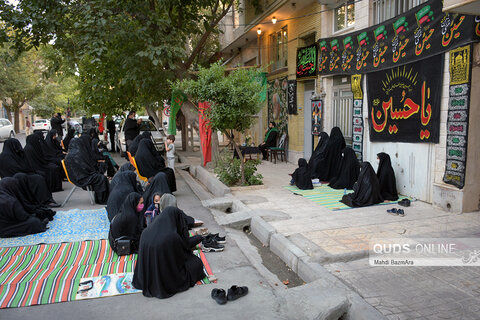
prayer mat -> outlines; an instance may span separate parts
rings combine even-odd
[[[341,202],[340,201],[345,193],[345,189],[334,189],[330,187],[326,184],[322,184],[314,187],[314,189],[310,190],[302,190],[294,186],[284,186],[284,188],[290,191],[295,194],[301,195],[306,198],[316,203],[333,211],[342,210],[353,209],[357,209],[348,206]],[[398,203],[402,199],[406,198],[412,200],[410,197],[399,196],[399,200],[395,201],[385,201],[381,203],[375,205],[389,205]],[[346,190],[346,194],[353,192],[352,190]]]
[[[106,209],[83,210],[77,209],[66,211],[58,211],[54,217],[53,221],[49,222],[47,231],[42,233],[12,238],[0,238],[0,247],[31,246],[29,245],[46,244],[92,240],[107,239],[110,225],[107,214]]]
[[[123,273],[133,273],[137,255],[118,256],[111,249],[107,240],[94,240],[68,243],[36,245],[11,248],[0,248],[0,308],[10,308],[46,304],[76,300],[80,285],[83,279]],[[204,265],[204,271],[210,276],[214,276],[203,252],[194,249],[195,254],[200,257]],[[199,284],[208,284],[212,282],[206,276]],[[124,294],[129,292],[119,293]]]

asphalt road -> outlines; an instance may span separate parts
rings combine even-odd
[[[227,235],[226,251],[215,253],[205,253],[215,276],[219,279],[216,284],[196,286],[165,300],[144,297],[141,293],[120,296],[36,306],[0,310],[0,319],[33,319],[37,320],[64,319],[137,319],[189,319],[196,318],[203,319],[208,317],[226,319],[279,319],[286,318],[282,315],[281,306],[285,303],[279,291],[285,290],[279,280],[273,274],[267,275],[267,279],[255,269],[233,240]],[[211,232],[225,234],[225,230],[214,221],[208,209],[204,208],[185,181],[177,173],[177,182],[178,190],[175,194],[180,208],[190,215],[205,222]],[[221,288],[228,289],[231,285],[249,286],[249,295],[224,305],[219,305],[210,297],[210,293],[213,288]],[[78,189],[66,207],[62,210],[74,208],[89,209],[98,208],[98,205],[92,206],[85,191]],[[53,194],[57,202],[62,202],[72,187],[69,183],[64,183],[64,191]],[[279,287],[273,288],[271,279],[278,280]],[[256,250],[245,237],[243,246],[247,245]],[[18,139],[24,144],[24,138],[19,134]],[[120,160],[122,165],[124,160]]]

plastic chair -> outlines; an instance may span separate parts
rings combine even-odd
[[[63,150],[66,150],[64,144],[63,140],[61,140],[60,143]]]
[[[127,151],[127,155],[131,164],[135,167],[135,168],[137,175],[141,181],[142,182],[142,186],[146,186],[144,185],[148,182],[148,178],[142,176],[139,172],[138,167],[136,163],[135,159],[131,154],[131,153]]]
[[[69,183],[73,185],[73,187],[72,189],[65,200],[63,202],[61,205],[61,207],[65,207],[64,206],[69,200],[74,192],[77,188],[77,186],[70,180],[64,160],[61,160],[62,166],[65,173],[67,179]],[[90,199],[91,205],[94,205],[94,195],[90,185],[86,187]]]
[[[286,139],[287,137],[286,133],[283,133],[277,145],[277,147],[270,147],[268,150],[270,161],[272,161],[272,157],[273,158],[275,165],[278,155],[280,155],[281,159],[281,161],[283,161],[287,162],[286,151],[286,146],[285,148],[286,143]]]

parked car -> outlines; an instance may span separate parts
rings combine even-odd
[[[51,130],[51,127],[50,120],[44,119],[38,119],[34,121],[32,125],[32,129],[34,132],[37,131],[47,131]]]
[[[154,143],[157,150],[163,153],[165,148],[164,146],[164,142],[166,138],[163,128],[157,128],[153,122],[149,120],[143,120],[141,125],[140,134],[146,131],[150,131],[152,135],[152,139]],[[122,156],[125,156],[126,150],[126,144],[124,132],[124,126],[125,120],[123,120],[120,125],[120,130],[118,130],[115,139],[116,144],[121,153]]]
[[[0,118],[0,140],[5,140],[9,138],[13,138],[15,137],[15,133],[13,124],[7,119],[3,118]]]

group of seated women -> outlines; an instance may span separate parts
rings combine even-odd
[[[134,287],[142,290],[144,295],[148,297],[167,298],[179,292],[186,290],[205,277],[202,260],[191,252],[195,246],[202,241],[203,237],[199,235],[189,237],[189,229],[196,225],[195,219],[187,215],[181,210],[177,208],[177,203],[168,182],[168,175],[164,172],[158,172],[149,182],[144,191],[137,181],[133,166],[125,165],[116,174],[111,182],[112,187],[107,204],[107,212],[110,220],[109,243],[113,250],[118,254],[125,254],[138,253],[133,282]],[[128,251],[121,245],[127,241]]]
[[[338,127],[334,127],[331,131],[330,137],[325,131],[320,134],[318,143],[311,158],[308,163],[305,159],[301,158],[298,163],[299,167],[292,175],[292,179],[291,183],[296,185],[299,189],[313,189],[312,179],[319,179],[319,181],[327,181],[330,187],[336,189],[353,189],[353,193],[344,195],[341,201],[351,207],[361,207],[380,203],[386,200],[394,201],[398,200],[398,196],[394,171],[391,164],[391,160],[389,155],[382,152],[376,155],[379,162],[377,174],[369,162],[359,162],[353,149],[346,146],[345,140],[341,131]]]

